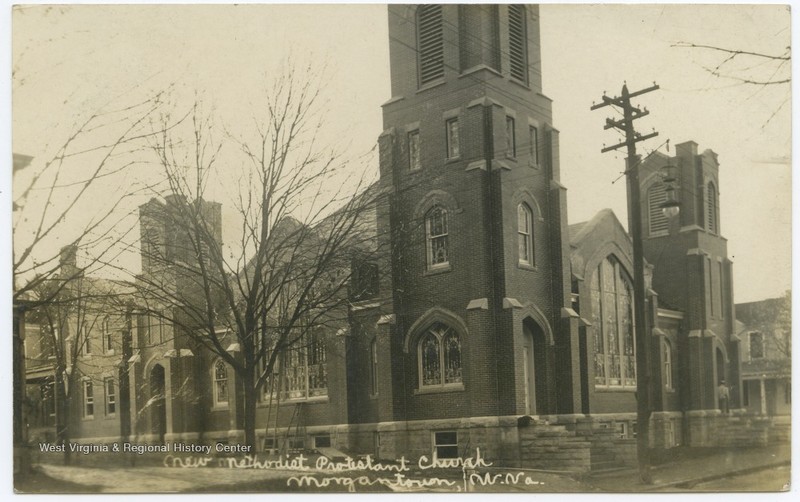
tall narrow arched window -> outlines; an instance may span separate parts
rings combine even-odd
[[[373,339],[370,345],[370,372],[371,392],[370,392],[373,396],[378,394],[378,362],[377,339]]]
[[[448,214],[446,210],[439,206],[435,206],[426,215],[426,234],[428,263],[428,267],[432,269],[446,267],[449,265],[449,253]]]
[[[417,9],[416,15],[417,35],[417,45],[419,84],[423,85],[443,77],[444,73],[443,30],[442,5],[420,5]]]
[[[605,387],[636,388],[636,379],[633,306],[633,298],[631,282],[626,272],[613,256],[608,256],[593,273],[590,287],[595,351],[595,385]]]
[[[716,188],[713,182],[709,182],[707,186],[707,230],[712,233],[718,233],[718,218],[717,211]]]
[[[228,403],[228,380],[227,369],[224,363],[221,359],[218,359],[213,367],[213,402],[214,406],[226,406]]]
[[[508,5],[509,27],[509,59],[510,73],[511,77],[526,83],[528,82],[527,32],[526,23],[526,10],[524,6],[520,5]]]
[[[663,377],[664,387],[668,390],[673,390],[673,354],[671,344],[666,338],[663,342]]]
[[[662,205],[666,200],[666,191],[663,183],[654,183],[648,190],[647,194],[648,200],[649,232],[650,236],[668,233],[669,227],[669,222],[662,209]]]
[[[462,365],[460,336],[451,328],[441,323],[435,323],[423,334],[418,343],[418,352],[420,383],[420,387],[430,387],[454,385],[460,385],[462,381]]]
[[[533,241],[533,229],[532,210],[524,203],[518,204],[518,257],[519,263],[532,266],[535,264]]]

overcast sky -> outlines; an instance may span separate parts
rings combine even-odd
[[[671,145],[691,140],[720,155],[721,231],[729,240],[729,255],[733,259],[736,302],[752,301],[780,295],[791,286],[791,151],[789,86],[744,86],[734,79],[715,77],[708,72],[724,60],[725,54],[709,50],[673,47],[682,42],[783,55],[790,42],[790,18],[787,6],[564,6],[541,6],[543,92],[554,100],[554,126],[562,132],[560,147],[562,182],[568,189],[570,224],[588,219],[602,208],[610,207],[627,224],[624,178],[615,183],[625,163],[622,154],[600,154],[603,144],[614,144],[620,139],[614,132],[602,130],[608,110],[589,112],[590,105],[604,93],[618,94],[624,80],[633,91],[657,82],[662,88],[636,101],[652,113],[637,124],[645,132],[654,127],[661,135],[640,145],[645,154],[668,139]],[[53,154],[53,147],[67,136],[71,122],[112,99],[120,101],[175,82],[179,96],[191,101],[198,91],[233,125],[250,119],[251,97],[288,57],[326,67],[325,97],[329,112],[324,139],[345,146],[355,157],[371,150],[381,130],[381,104],[390,98],[389,85],[387,15],[385,6],[239,6],[127,6],[31,7],[18,10],[13,16],[13,52],[16,81],[13,86],[13,151],[34,156],[31,173]],[[789,69],[778,69],[769,60],[737,59],[720,67],[721,74],[753,79],[786,77]]]

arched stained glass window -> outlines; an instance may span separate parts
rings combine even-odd
[[[636,386],[636,371],[632,288],[630,279],[615,257],[609,256],[598,267],[593,274],[590,288],[595,351],[595,382],[597,386],[633,388]]]
[[[222,360],[217,360],[213,369],[213,397],[215,406],[228,405],[228,383],[227,368]]]
[[[420,387],[442,386],[462,383],[462,370],[461,341],[459,336],[452,328],[440,323],[436,323],[429,328],[420,339],[418,346],[418,350],[420,377]]]

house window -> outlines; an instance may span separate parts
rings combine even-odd
[[[93,383],[89,380],[83,380],[83,418],[93,418],[94,412]]]
[[[408,132],[409,161],[409,169],[413,171],[421,169],[420,148],[420,141],[419,130]]]
[[[105,411],[107,416],[112,416],[116,414],[116,392],[114,380],[111,378],[106,378],[104,381],[105,396],[106,398]]]
[[[429,268],[439,268],[448,266],[449,262],[448,225],[448,215],[447,211],[439,206],[436,206],[428,212],[426,217],[427,247],[428,260]]]
[[[324,338],[316,332],[303,337],[295,343],[294,347],[290,349],[284,354],[282,395],[284,399],[306,399],[328,395],[327,384],[327,354]]]
[[[519,263],[532,266],[535,265],[533,251],[533,242],[532,238],[533,232],[532,213],[529,207],[525,203],[518,204],[518,255]]]
[[[666,192],[663,183],[656,183],[648,189],[648,201],[649,231],[650,235],[660,235],[668,233],[669,229],[669,221],[663,212],[662,205],[666,200]]]
[[[452,118],[446,121],[446,138],[447,158],[450,159],[458,158],[460,149],[459,140],[459,125],[458,118]]]
[[[535,166],[539,165],[538,131],[537,127],[533,126],[529,126],[529,134],[530,150],[531,160]]]
[[[527,44],[526,21],[526,11],[524,6],[518,5],[509,5],[508,9],[509,15],[509,60],[511,77],[512,77],[527,84],[528,71],[527,70]]]
[[[714,184],[710,182],[707,186],[707,230],[712,233],[718,233],[717,215],[716,189]]]
[[[764,348],[763,337],[762,333],[758,332],[751,332],[749,335],[749,347],[750,359],[759,359],[764,357]]]
[[[113,352],[112,338],[112,332],[110,324],[110,319],[108,316],[103,319],[102,328],[103,350],[107,353]]]
[[[427,330],[419,341],[418,352],[420,383],[420,387],[430,387],[454,385],[462,385],[461,343],[459,336],[452,328],[440,323],[436,323]]]
[[[515,119],[510,116],[506,116],[506,155],[512,157],[516,157],[516,148],[515,125]]]
[[[420,5],[417,10],[417,45],[419,80],[420,86],[444,77],[443,25],[441,5]]]
[[[371,393],[373,395],[378,395],[378,362],[377,345],[377,341],[375,338],[370,345],[370,371]]]
[[[439,459],[443,459],[458,458],[458,435],[456,431],[438,431],[434,433],[434,450],[433,452],[434,460]]]
[[[636,375],[632,286],[627,274],[615,258],[609,255],[593,272],[591,284],[591,300],[595,353],[595,385],[602,387],[614,387],[634,390],[636,384]]]
[[[749,387],[750,389],[749,381],[743,381],[742,384],[742,403],[745,407],[749,406]]]
[[[668,340],[664,340],[663,345],[663,360],[664,382],[664,387],[669,390],[673,390],[673,372],[672,359],[673,361],[672,348],[670,343]]]
[[[228,402],[228,380],[227,369],[224,362],[219,358],[213,366],[213,402],[214,406],[227,406]]]

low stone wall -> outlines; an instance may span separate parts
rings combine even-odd
[[[554,425],[539,422],[519,427],[519,436],[520,466],[538,469],[579,473],[588,472],[591,468],[591,443],[584,438],[577,435],[575,431],[568,430],[565,425]]]
[[[700,410],[687,412],[686,420],[688,424],[688,446],[695,447],[737,447],[762,446],[768,443],[772,421],[769,417],[765,417],[741,413],[723,414],[718,410]]]

